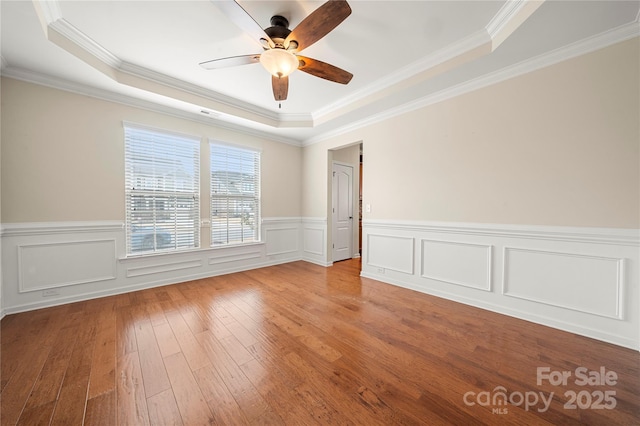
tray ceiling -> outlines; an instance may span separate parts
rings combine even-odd
[[[205,71],[198,63],[217,58],[262,52],[259,44],[229,20],[213,1],[35,1],[1,1],[1,46],[3,75],[105,98],[150,107],[295,144],[309,143],[358,125],[450,96],[508,75],[526,71],[638,35],[638,1],[612,1],[349,1],[353,13],[329,34],[303,52],[305,56],[325,61],[351,72],[355,76],[347,86],[323,80],[298,71],[290,75],[289,98],[280,104],[273,100],[269,73],[259,64]],[[287,17],[291,29],[323,3],[315,1],[237,1],[264,28],[274,14]]]

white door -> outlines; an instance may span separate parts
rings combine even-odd
[[[352,258],[353,224],[353,167],[334,163],[333,166],[332,191],[332,225],[333,261],[338,261]]]

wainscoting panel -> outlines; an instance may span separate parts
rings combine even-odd
[[[65,241],[48,243],[26,244],[18,246],[18,285],[20,293],[99,281],[116,279],[116,239],[105,239],[103,240]],[[73,267],[69,267],[67,259],[73,259]]]
[[[259,250],[251,250],[249,251],[243,251],[238,253],[234,253],[221,255],[211,256],[208,261],[210,265],[217,265],[236,262],[239,261],[244,261],[261,258],[263,253]]]
[[[267,229],[265,233],[266,235],[266,252],[267,256],[270,256],[284,254],[297,253],[299,249],[299,227],[297,227]]]
[[[328,259],[327,250],[328,240],[327,234],[328,230],[326,218],[303,217],[302,222],[302,259],[309,262],[324,266],[329,266],[333,263]]]
[[[363,253],[362,276],[568,331],[638,350],[640,346],[640,232],[636,229],[614,229],[424,222],[400,222],[366,219],[363,223]]]
[[[367,264],[374,267],[385,270],[397,271],[406,274],[413,274],[414,270],[414,238],[399,236],[376,234],[368,234],[366,239],[367,253]]]
[[[445,241],[422,239],[421,260],[421,276],[425,278],[487,291],[491,291],[492,249],[491,245],[485,245]],[[457,259],[454,264],[451,259]]]
[[[622,320],[622,302],[624,259],[589,256],[572,253],[562,253],[505,247],[504,254],[503,294],[531,301],[538,302],[595,315],[599,315]]]
[[[0,312],[8,314],[71,302],[127,292],[294,261],[302,259],[303,236],[302,231],[302,219],[298,217],[281,217],[277,218],[262,218],[262,241],[257,243],[224,247],[205,247],[187,251],[126,257],[125,249],[125,233],[122,222],[75,222],[3,224],[1,236],[2,250],[2,306]]]
[[[324,255],[324,229],[306,228],[304,230],[304,252],[307,253],[320,256]]]
[[[146,264],[142,266],[134,266],[126,268],[126,274],[127,278],[156,274],[179,271],[194,268],[198,268],[202,266],[202,261],[198,257],[193,259],[187,259],[179,261]]]

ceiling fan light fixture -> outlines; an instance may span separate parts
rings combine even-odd
[[[298,68],[299,64],[298,58],[293,53],[281,48],[275,48],[263,52],[260,56],[260,62],[267,71],[274,76],[279,78],[286,77]]]

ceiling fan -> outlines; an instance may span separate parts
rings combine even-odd
[[[345,0],[329,0],[309,15],[294,29],[290,31],[288,20],[280,15],[273,16],[270,21],[271,27],[264,29],[234,0],[227,0],[214,2],[233,22],[259,42],[263,49],[262,53],[229,57],[211,60],[199,63],[204,69],[216,69],[256,63],[260,62],[272,75],[272,85],[275,101],[282,101],[287,99],[289,82],[287,76],[297,69],[320,78],[347,85],[354,75],[346,71],[330,64],[297,54],[322,38],[336,27],[351,14],[351,8]]]

